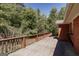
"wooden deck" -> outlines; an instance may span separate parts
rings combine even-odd
[[[25,48],[19,50],[8,55],[9,56],[52,56],[54,52],[57,42],[57,40],[55,39],[52,38],[54,37],[47,37],[43,39],[30,45]]]
[[[32,44],[27,46],[26,48],[21,48],[23,49],[17,50],[17,51],[10,54],[7,56],[77,56],[77,55],[74,50],[73,47],[70,42],[58,41],[59,40],[52,38],[54,37],[45,37],[47,38],[43,38],[43,39]]]

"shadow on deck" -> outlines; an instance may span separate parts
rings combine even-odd
[[[73,48],[70,42],[68,42],[58,41],[54,52],[53,56],[77,56],[77,54],[75,53]]]

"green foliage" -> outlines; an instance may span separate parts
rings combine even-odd
[[[58,16],[58,20],[63,20],[64,19],[65,11],[65,7],[62,7],[60,11],[59,12]]]
[[[55,22],[57,19],[57,9],[55,7],[53,8],[52,9],[47,20],[47,24],[49,25],[48,28],[49,32],[52,32],[53,35],[56,35],[57,31],[57,28]]]
[[[57,10],[55,7],[51,9],[49,16],[47,20],[48,27],[47,28],[50,33],[51,31],[53,35],[57,35],[57,31],[58,29],[56,23],[55,25],[56,20],[63,20],[64,18],[65,11],[65,7],[62,7],[60,11],[58,13]]]
[[[6,37],[11,35],[12,33],[11,32],[6,26],[2,25],[1,27],[0,25],[0,34],[2,37]],[[5,35],[4,36],[4,34],[5,34]]]
[[[11,36],[26,35],[33,35],[46,32],[52,32],[54,36],[55,34],[56,36],[57,30],[57,24],[56,26],[55,21],[58,19],[62,19],[64,14],[64,8],[61,9],[59,13],[57,13],[57,9],[56,8],[52,8],[52,9],[48,17],[48,18],[44,15],[43,15],[39,9],[35,10],[34,9],[25,7],[24,5],[20,3],[18,4],[14,3],[16,4],[8,3],[10,4],[6,3],[5,4],[3,3],[1,4],[0,5],[0,35],[2,33],[6,36]],[[62,18],[61,16],[62,14]]]

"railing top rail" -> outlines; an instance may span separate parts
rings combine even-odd
[[[0,41],[3,41],[16,39],[27,38],[34,38],[38,36],[41,36],[47,34],[52,34],[49,32],[45,33],[42,33],[29,36],[24,35],[22,36],[14,37],[10,38],[6,38],[0,39]]]

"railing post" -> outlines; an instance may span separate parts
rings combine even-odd
[[[26,46],[26,38],[24,36],[22,39],[22,48],[25,48]]]
[[[18,49],[20,49],[22,45],[22,41],[21,43],[22,39],[23,38],[20,38],[18,44]]]
[[[37,42],[39,38],[37,33],[36,40]]]

